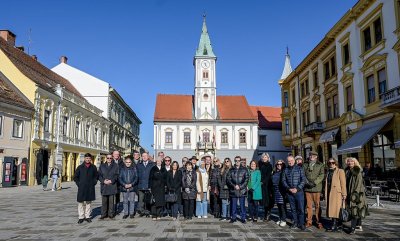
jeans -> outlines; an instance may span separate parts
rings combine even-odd
[[[293,217],[293,222],[298,225],[300,226],[304,225],[304,193],[305,192],[301,191],[294,194],[289,194],[288,197],[292,213]]]
[[[208,201],[207,200],[207,194],[208,193],[204,192],[202,201],[196,201],[196,216],[207,216]]]
[[[178,214],[178,211],[180,204],[179,204],[175,202],[176,203],[170,203],[171,208],[172,212],[172,216],[173,218],[177,218]]]
[[[221,199],[222,203],[222,218],[229,218],[230,216],[230,208],[229,199]]]
[[[351,228],[356,228],[356,226],[361,226],[362,224],[361,218],[352,218],[351,221]]]
[[[248,199],[249,216],[251,218],[257,220],[258,218],[259,202],[258,200],[252,200]]]
[[[184,199],[183,202],[184,212],[183,210],[185,218],[192,218],[193,216],[195,200],[193,199]]]
[[[123,192],[123,207],[124,215],[133,215],[135,210],[135,203],[136,193],[134,192]]]
[[[286,203],[282,203],[284,204],[277,204],[278,208],[279,216],[279,220],[282,221],[286,222]]]
[[[243,196],[241,197],[232,197],[231,200],[232,214],[231,218],[232,220],[236,220],[237,218],[237,203],[239,200],[240,204],[241,220],[245,220],[246,218],[245,200],[245,197]]]
[[[115,215],[115,211],[114,200],[115,196],[113,195],[102,195],[102,202],[101,213],[101,217],[114,217]]]
[[[52,190],[57,190],[57,184],[58,178],[52,178],[53,181],[52,186]]]

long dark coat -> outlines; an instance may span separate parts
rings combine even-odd
[[[153,166],[151,170],[150,169],[149,182],[149,186],[153,195],[155,200],[155,204],[154,205],[158,207],[166,205],[165,204],[165,196],[166,178],[167,170],[163,167],[162,166],[160,170],[157,166]]]
[[[108,195],[114,195],[117,193],[117,189],[119,174],[119,165],[114,162],[111,162],[109,166],[107,163],[103,163],[100,165],[99,172],[99,179],[101,186],[101,194],[105,196]],[[112,184],[104,184],[104,181],[107,179],[111,180]]]
[[[82,163],[82,164],[78,166],[75,172],[74,179],[74,181],[78,187],[77,200],[77,202],[92,201],[96,200],[95,195],[95,185],[97,184],[98,178],[98,172],[96,166],[92,165],[91,163],[89,167],[86,167],[85,163]]]
[[[273,168],[270,162],[264,162],[260,161],[259,164],[259,169],[261,173],[261,179],[262,187],[261,185],[262,191],[262,196],[263,206],[265,207],[272,208],[274,205],[274,193],[272,181],[272,174]]]
[[[227,175],[229,171],[229,169],[224,170],[224,173],[219,176],[218,180],[219,194],[219,198],[222,199],[229,199],[229,188],[227,184]]]
[[[196,185],[197,181],[197,175],[195,171],[194,170],[190,172],[192,174],[192,178],[190,184],[187,183],[187,180],[189,173],[186,169],[183,174],[182,181],[182,198],[186,200],[192,199],[192,200],[196,199],[197,193],[197,189]],[[184,189],[189,188],[189,193],[186,193]]]
[[[238,169],[236,166],[229,170],[226,181],[229,188],[229,193],[230,197],[237,197],[235,198],[243,197],[247,196],[247,187],[249,179],[249,175],[248,170],[244,167],[240,166]],[[234,186],[238,185],[239,186],[239,190],[235,190]]]
[[[177,204],[181,204],[182,194],[182,172],[178,170],[175,173],[175,175],[173,175],[173,171],[171,170],[167,172],[167,191],[170,192],[175,193],[177,196]]]

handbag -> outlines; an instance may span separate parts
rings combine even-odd
[[[150,192],[152,191],[146,191],[144,197],[144,202],[147,204],[151,205],[155,204],[155,200],[154,195]]]
[[[173,203],[175,203],[177,200],[177,195],[173,192],[167,192],[169,193],[165,194],[165,198],[166,202]]]
[[[348,222],[350,219],[350,215],[348,211],[345,207],[345,202],[343,199],[342,204],[342,205],[340,209],[339,215],[339,219],[343,222]]]

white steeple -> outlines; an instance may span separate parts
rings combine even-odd
[[[283,80],[287,78],[292,71],[292,69],[290,61],[290,57],[288,48],[287,46],[287,51],[285,57],[285,63],[283,71],[280,79]]]

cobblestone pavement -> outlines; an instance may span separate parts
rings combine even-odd
[[[100,221],[99,216],[100,205],[99,194],[94,204],[93,223],[77,224],[76,186],[72,183],[63,183],[63,190],[55,192],[43,191],[40,186],[30,187],[6,188],[0,189],[0,240],[88,240],[92,241],[113,240],[188,240],[192,241],[201,240],[245,240],[249,241],[258,240],[339,240],[400,240],[400,207],[395,205],[389,209],[370,209],[371,215],[364,222],[363,227],[364,231],[352,236],[345,233],[329,233],[314,227],[305,231],[291,230],[287,227],[279,227],[272,221],[267,223],[261,222],[243,224],[239,223],[231,224],[227,222],[221,222],[213,218],[205,219],[194,219],[190,221],[174,221],[166,217],[159,221],[153,221],[149,218],[138,218],[122,220],[122,215],[117,216],[115,221],[108,220]]]

